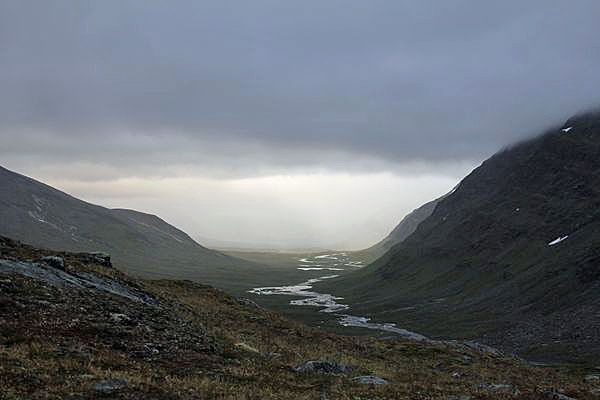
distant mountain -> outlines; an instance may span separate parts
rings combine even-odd
[[[392,231],[389,235],[379,242],[364,251],[374,254],[377,257],[384,254],[395,245],[403,241],[415,231],[421,222],[431,215],[437,203],[447,195],[441,197],[424,204],[406,215]]]
[[[440,201],[429,216],[420,223],[414,232],[369,266],[352,275],[325,283],[318,290],[329,290],[353,304],[352,312],[368,314],[382,321],[398,322],[408,329],[438,337],[458,336],[475,337],[490,344],[507,348],[535,358],[567,357],[572,359],[591,358],[600,354],[600,111],[574,116],[561,127],[551,129],[539,137],[503,150],[486,161],[463,180],[455,191]]]
[[[82,201],[35,180],[0,167],[0,234],[40,247],[69,251],[100,251],[110,253],[114,262],[119,268],[143,277],[171,277],[198,280],[221,287],[228,287],[239,280],[240,271],[257,270],[258,266],[245,260],[238,259],[204,247],[197,243],[184,232],[176,228],[154,215],[123,209],[110,209]]]

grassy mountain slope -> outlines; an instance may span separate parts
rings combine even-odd
[[[592,357],[600,353],[600,126],[600,111],[573,117],[560,128],[552,129],[539,137],[504,150],[490,158],[463,180],[455,191],[440,202],[431,215],[420,224],[414,233],[369,266],[357,273],[322,285],[343,296],[354,305],[353,312],[370,314],[381,320],[398,322],[410,329],[435,336],[478,336],[491,343],[504,346],[538,358],[551,357],[555,354],[569,358]],[[566,237],[563,241],[550,245],[554,240]]]
[[[37,246],[68,251],[100,251],[110,253],[115,264],[127,271],[143,277],[172,277],[199,280],[224,288],[247,287],[265,269],[248,261],[229,256],[199,245],[184,232],[170,225],[156,216],[131,210],[109,209],[82,201],[42,183],[0,167],[0,234],[12,237]],[[242,284],[245,279],[250,282]]]
[[[59,253],[37,249],[0,237],[0,397],[7,400],[26,399],[153,399],[157,400],[210,399],[448,399],[452,398],[513,399],[535,399],[558,398],[550,390],[557,388],[566,395],[581,399],[592,396],[590,392],[598,389],[597,381],[584,379],[592,370],[569,367],[540,368],[501,354],[482,353],[468,347],[398,340],[379,340],[368,337],[344,337],[310,328],[207,286],[187,281],[137,280],[105,264],[99,265],[86,254]],[[308,360],[325,360],[351,366],[350,370],[340,374],[300,373],[295,368]],[[375,374],[387,380],[387,385],[358,384],[353,377]],[[81,279],[98,283],[102,286],[76,285]],[[53,265],[45,264],[49,255]],[[62,278],[47,281],[50,276]]]

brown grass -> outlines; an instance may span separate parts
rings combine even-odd
[[[0,277],[0,399],[92,399],[101,396],[91,388],[97,382],[109,379],[127,379],[128,387],[106,398],[136,399],[446,399],[451,396],[470,395],[474,398],[537,399],[545,390],[556,389],[578,399],[590,398],[591,383],[585,383],[583,377],[588,371],[574,367],[536,367],[514,358],[495,357],[470,351],[460,351],[441,344],[425,344],[396,340],[386,341],[368,337],[341,336],[311,328],[266,310],[242,304],[235,299],[213,288],[186,281],[136,281],[114,270],[94,265],[83,265],[67,257],[68,268],[90,272],[115,279],[128,286],[141,288],[159,300],[160,307],[151,307],[114,296],[90,290],[60,289],[16,275]],[[296,373],[294,367],[309,359],[329,360],[353,366],[353,374],[341,376]],[[506,383],[516,385],[522,393],[518,396],[478,392],[474,386],[483,383]],[[390,385],[374,387],[352,383],[351,378],[358,375],[377,375],[388,380]],[[128,320],[116,321],[110,316],[115,313],[127,314]],[[259,353],[243,348],[239,342],[256,349]],[[40,255],[29,249],[32,259]]]

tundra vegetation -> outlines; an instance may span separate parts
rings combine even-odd
[[[549,398],[560,395],[588,399],[599,386],[592,370],[580,366],[534,365],[513,356],[465,345],[408,341],[393,337],[351,337],[322,331],[285,318],[246,299],[233,297],[217,289],[189,281],[135,279],[115,269],[101,259],[84,253],[64,253],[37,249],[3,237],[0,242],[0,385],[3,399],[90,399],[104,396],[117,399],[200,399],[213,398],[236,399],[350,399]],[[306,368],[307,361],[319,361],[319,368]]]

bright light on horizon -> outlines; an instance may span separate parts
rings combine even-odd
[[[110,208],[128,208],[157,215],[187,233],[202,244],[210,245],[216,243],[253,247],[290,248],[318,247],[351,250],[365,248],[379,241],[389,233],[402,217],[420,205],[449,191],[468,171],[461,174],[457,168],[452,175],[433,174],[399,175],[385,172],[364,174],[352,174],[331,172],[304,174],[276,175],[235,179],[215,179],[203,177],[176,177],[158,178],[148,177],[126,178],[104,181],[83,181],[31,174],[35,178],[86,201]]]

